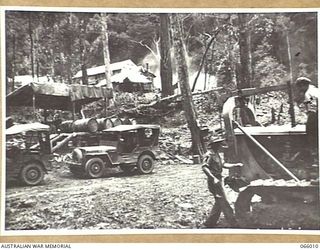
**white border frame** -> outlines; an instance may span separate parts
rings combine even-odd
[[[320,37],[320,8],[233,8],[146,8],[112,8],[66,7],[44,7],[0,6],[1,48],[1,76],[2,84],[1,88],[2,110],[2,142],[2,147],[1,156],[5,156],[5,147],[3,143],[5,139],[5,128],[4,124],[6,111],[5,92],[6,94],[6,78],[5,28],[5,11],[32,11],[63,12],[96,12],[119,13],[287,13],[304,12],[317,13],[318,69],[318,82],[319,80],[319,71],[320,67],[319,63],[320,53],[319,41]],[[320,230],[289,230],[259,229],[181,229],[125,229],[89,230],[85,229],[81,230],[49,229],[51,230],[5,230],[5,157],[1,157],[1,161],[2,166],[1,173],[1,188],[0,235],[5,236],[21,236],[52,235],[125,235],[131,235],[135,234],[142,235],[171,234],[223,234],[251,234],[263,234],[310,235],[320,235]]]

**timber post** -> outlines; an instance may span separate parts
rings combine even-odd
[[[32,104],[33,108],[34,118],[37,118],[36,113],[36,97],[34,93],[33,92],[32,100]]]

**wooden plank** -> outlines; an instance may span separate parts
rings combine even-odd
[[[70,134],[60,142],[56,143],[58,144],[52,148],[52,153],[53,153],[57,150],[63,146],[69,141],[70,141],[70,140],[73,136],[73,134]]]
[[[186,164],[193,164],[193,161],[192,161],[188,159],[178,155],[174,155],[175,158],[182,162]]]

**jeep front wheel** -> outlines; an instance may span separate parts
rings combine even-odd
[[[41,165],[37,163],[29,163],[22,168],[20,175],[20,180],[25,184],[31,186],[39,185],[44,178],[44,171]]]
[[[138,168],[138,172],[141,174],[148,174],[152,172],[154,168],[154,159],[149,155],[143,155],[139,158],[137,166]]]
[[[89,160],[88,160],[85,166],[85,169],[87,177],[92,178],[98,178],[102,177],[102,176],[104,172],[104,162],[99,158],[93,158]]]

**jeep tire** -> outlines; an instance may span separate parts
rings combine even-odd
[[[21,171],[20,174],[20,180],[25,184],[29,186],[34,186],[39,184],[43,181],[44,177],[44,171],[42,167],[39,163],[33,162],[32,163],[28,163],[24,166],[23,166]]]
[[[139,157],[137,165],[138,171],[141,174],[148,174],[152,172],[154,168],[154,159],[149,155],[144,154]]]
[[[104,163],[101,158],[95,157],[90,159],[89,159],[86,164],[85,167],[86,176],[89,178],[101,178],[104,173]]]

